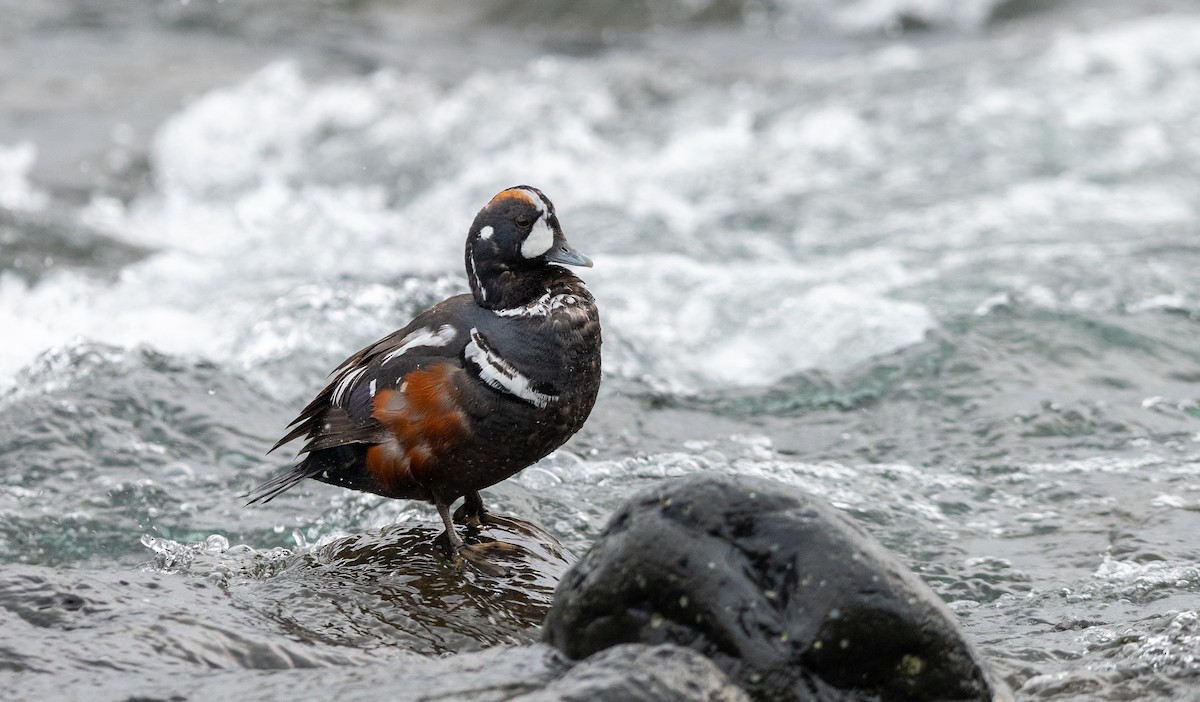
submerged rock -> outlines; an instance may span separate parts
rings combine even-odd
[[[269,614],[291,630],[303,632],[308,639],[365,648],[383,641],[401,644],[405,650],[427,655],[467,652],[491,645],[536,642],[539,626],[550,606],[555,586],[575,558],[551,535],[523,519],[507,518],[504,525],[486,527],[481,531],[459,529],[468,544],[496,540],[509,544],[513,551],[493,561],[508,571],[503,575],[490,575],[465,564],[452,562],[448,554],[450,550],[441,525],[433,523],[395,525],[335,539],[294,558],[287,567],[258,584],[230,585],[231,589],[246,587],[247,601],[286,602],[309,601],[309,606],[280,608]]]
[[[919,579],[844,515],[797,489],[757,478],[701,475],[664,483],[634,498],[619,509],[591,550],[562,579],[544,626],[544,639],[574,659],[584,659],[615,645],[632,642],[682,645],[704,654],[756,700],[792,700],[880,698],[886,700],[1009,700],[1011,693],[988,673],[941,600]]]
[[[539,627],[551,605],[555,586],[575,559],[552,535],[524,520],[509,517],[483,528],[459,529],[467,543],[501,542],[508,547],[494,554],[490,562],[505,572],[493,575],[454,558],[440,522],[412,522],[335,537],[295,553],[286,549],[256,550],[244,545],[232,545],[219,534],[200,542],[182,543],[147,535],[141,540],[156,556],[144,569],[190,576],[221,587],[240,608],[253,612],[279,631],[312,643],[367,651],[382,646],[428,656],[470,652],[489,646],[535,643],[539,637]]]
[[[574,558],[548,533],[521,519],[506,517],[484,530],[467,530],[469,544],[495,539],[513,546],[494,561],[508,570],[504,576],[490,575],[451,560],[439,525],[430,523],[397,525],[330,540],[304,553],[255,553],[216,537],[192,545],[151,538],[143,540],[158,556],[148,567],[172,576],[183,573],[204,578],[190,581],[209,591],[214,583],[242,609],[257,615],[254,636],[247,632],[246,651],[231,645],[214,667],[224,671],[189,684],[190,697],[280,699],[280,690],[302,690],[302,697],[347,700],[519,702],[746,702],[750,699],[710,660],[697,651],[673,645],[626,644],[609,648],[583,661],[571,661],[555,648],[534,642],[558,581]],[[273,629],[286,631],[300,650],[370,652],[349,663],[286,659],[263,648],[259,639]],[[125,693],[167,698],[179,690],[164,671],[146,670],[135,687],[119,688]],[[27,676],[19,689],[26,697],[45,697],[52,679]],[[236,639],[244,623],[233,621],[226,637]],[[103,689],[123,683],[106,680],[98,683]],[[189,581],[170,579],[172,587],[186,586]]]

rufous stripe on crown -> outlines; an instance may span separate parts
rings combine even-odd
[[[538,208],[540,204],[535,201],[532,193],[521,188],[509,188],[495,195],[491,202],[495,203],[507,199],[518,199]]]
[[[537,191],[527,186],[516,186],[518,187],[509,188],[497,194],[489,204],[496,203],[508,199],[517,199],[530,205],[540,212],[544,213],[550,210],[550,205]]]

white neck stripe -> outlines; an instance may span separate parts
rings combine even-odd
[[[468,259],[470,266],[469,274],[472,281],[480,292],[480,296],[483,301],[487,301],[487,292],[485,287],[479,278],[474,257],[473,249],[468,257]]]

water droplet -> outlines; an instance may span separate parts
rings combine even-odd
[[[228,550],[230,545],[228,539],[222,535],[216,534],[208,536],[205,542],[205,550],[210,553],[222,553]]]

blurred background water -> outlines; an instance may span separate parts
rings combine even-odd
[[[468,590],[446,607],[475,613],[449,631],[410,606],[424,585],[399,576],[388,550],[436,517],[431,508],[308,484],[261,508],[245,509],[237,496],[291,460],[263,454],[337,361],[439,299],[464,290],[461,247],[473,213],[500,188],[526,182],[548,192],[573,243],[597,261],[586,273],[605,323],[605,385],[592,420],[568,446],[487,493],[495,509],[534,520],[580,554],[623,498],[657,480],[704,470],[767,476],[809,489],[858,519],[948,600],[971,637],[1026,699],[1188,698],[1200,677],[1200,9],[1185,0],[657,0],[581,3],[558,0],[494,0],[447,9],[432,1],[0,2],[0,662],[0,697],[121,698],[196,688],[307,698],[327,678],[287,676],[297,666],[377,677],[407,658],[534,640],[553,582],[515,582],[508,593]]]

